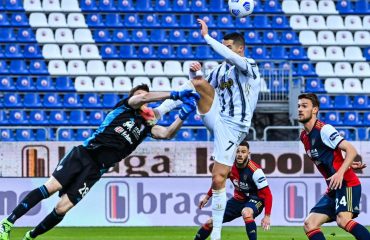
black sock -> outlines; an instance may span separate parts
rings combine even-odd
[[[198,231],[194,239],[195,240],[203,240],[207,239],[210,234],[211,234],[212,230],[212,228],[209,228],[206,224],[202,226]]]
[[[54,208],[53,211],[47,216],[30,232],[30,236],[33,238],[34,238],[48,231],[54,227],[59,223],[61,222],[64,217],[64,215],[61,215],[57,214],[56,210]]]
[[[23,216],[26,213],[38,203],[44,199],[49,197],[49,194],[47,189],[44,184],[42,186],[32,191],[20,202],[7,219],[10,222],[14,224],[16,220]]]

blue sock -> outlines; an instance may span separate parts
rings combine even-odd
[[[362,225],[352,220],[351,220],[346,224],[345,229],[346,231],[350,233],[358,240],[369,240],[370,238],[370,234],[368,230]]]
[[[245,221],[246,232],[248,236],[249,240],[256,240],[257,238],[257,229],[256,224],[254,220],[248,220],[250,221]]]
[[[209,228],[205,223],[198,231],[194,239],[195,240],[204,240],[208,238],[211,233],[212,229],[213,228]]]
[[[325,240],[324,234],[321,232],[320,228],[313,230],[306,233],[307,237],[311,240]]]

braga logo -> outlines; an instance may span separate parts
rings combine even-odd
[[[303,222],[305,218],[307,215],[307,185],[303,182],[289,182],[285,184],[284,189],[284,215],[285,219],[289,222]]]
[[[115,181],[107,183],[106,188],[106,218],[109,222],[116,223],[123,223],[128,221],[129,217],[129,187],[127,183],[122,181]]]

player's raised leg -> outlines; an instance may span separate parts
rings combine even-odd
[[[311,212],[305,220],[304,223],[304,230],[309,240],[325,240],[324,234],[322,232],[320,228],[322,224],[323,224],[330,220],[329,216],[325,214],[321,213]]]

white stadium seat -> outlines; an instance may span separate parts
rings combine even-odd
[[[344,56],[346,60],[358,61],[362,61],[365,60],[365,59],[362,54],[361,48],[357,46],[347,46],[346,48],[345,46]]]
[[[166,77],[154,77],[152,81],[152,90],[155,91],[171,91],[171,85],[169,79]]]
[[[363,91],[361,83],[359,79],[357,78],[346,78],[343,84],[344,92],[349,93],[363,93]]]
[[[322,45],[336,45],[335,36],[334,38],[334,33],[331,31],[319,31],[317,37],[317,42]]]
[[[64,14],[62,13],[50,13],[48,17],[48,23],[50,27],[66,27],[67,25],[66,19]]]
[[[203,64],[203,68],[204,76],[207,76],[220,64],[216,61],[205,61]]]
[[[327,78],[324,83],[324,89],[329,93],[343,93],[343,86],[342,81],[338,78]]]
[[[304,45],[316,45],[318,43],[317,40],[315,32],[310,30],[303,30],[305,31],[300,31],[299,36],[299,41]],[[322,44],[321,42],[320,44]]]
[[[308,27],[307,20],[305,16],[299,15],[294,15],[290,17],[290,26],[294,29],[307,29]]]
[[[302,0],[300,3],[300,12],[306,14],[317,14],[318,12],[318,8],[316,2],[317,1],[307,0]]]
[[[42,0],[42,5],[43,11],[48,12],[57,12],[61,11],[59,0]]]
[[[67,75],[67,70],[65,62],[62,60],[50,60],[48,64],[48,70],[51,75]]]
[[[343,49],[341,47],[335,46],[328,46],[326,50],[326,56],[327,60],[337,61],[344,60],[344,56]]]
[[[364,77],[368,77],[370,73],[370,67],[368,62],[355,62],[353,68],[353,75],[358,76]]]
[[[297,1],[295,0],[284,0],[282,3],[282,10],[287,14],[295,14],[300,13],[299,5]]]
[[[112,81],[110,78],[111,77],[99,76],[101,77],[96,77],[94,80],[94,87],[95,91],[114,91]]]
[[[61,51],[62,53],[62,57],[65,59],[80,59],[81,57],[78,45],[74,44],[64,44]]]
[[[338,45],[353,45],[353,37],[351,32],[349,31],[338,31],[336,34],[336,41]]]
[[[366,93],[370,93],[370,78],[366,78],[363,80],[362,87],[363,91]]]
[[[77,43],[93,43],[95,42],[93,38],[90,30],[88,29],[76,29],[74,32],[74,41]]]
[[[108,75],[125,75],[125,69],[122,61],[118,60],[108,60],[106,64],[106,71]]]
[[[180,76],[184,75],[181,64],[179,61],[171,60],[170,61],[166,61],[164,64],[164,71],[165,75],[170,76]]]
[[[75,86],[76,91],[80,92],[89,91],[95,91],[93,84],[93,82],[91,78],[86,76],[80,76],[75,79],[75,83],[74,88]]]
[[[338,10],[337,12],[334,2],[331,0],[320,0],[318,3],[318,12],[322,14],[338,14]]]
[[[329,62],[318,62],[316,65],[316,73],[320,76],[334,76],[334,72],[332,64]]]
[[[42,10],[41,1],[39,0],[24,0],[23,2],[23,6],[26,11],[29,12],[36,11],[40,11]]]
[[[55,42],[54,35],[53,31],[49,28],[38,28],[36,31],[36,39],[38,43],[50,43]]]
[[[133,87],[135,87],[142,84],[146,84],[148,85],[150,90],[152,89],[152,87],[150,79],[147,77],[135,77],[133,80]]]
[[[184,75],[189,75],[190,67],[191,64],[197,61],[191,60],[187,60],[189,61],[184,61],[183,66],[183,71]]]
[[[307,55],[310,60],[314,60],[315,61],[320,60],[324,60],[326,59],[325,52],[323,48],[324,47],[318,46],[310,46],[307,51]]]
[[[69,13],[67,19],[67,24],[68,26],[73,28],[80,27],[87,27],[87,25],[83,14],[79,13]]]
[[[171,83],[172,81],[171,86],[173,90],[178,90],[186,81],[190,81],[189,80],[187,77],[173,77]]]
[[[113,83],[113,87],[115,91],[119,91],[126,92],[130,91],[132,88],[132,83],[130,79],[131,78],[125,77],[115,77]]]
[[[62,59],[62,56],[60,50],[59,45],[55,44],[45,44],[42,48],[42,53],[44,58],[47,59]]]
[[[48,24],[46,16],[44,13],[31,13],[29,18],[29,22],[31,27],[38,27],[36,28],[43,27],[48,27]]]
[[[81,48],[81,58],[86,59],[101,59],[101,57],[99,53],[99,49],[98,49],[97,45],[93,44],[83,44]]]
[[[100,60],[91,60],[87,62],[87,72],[88,74],[97,75],[106,75],[106,72],[104,62]]]
[[[370,30],[370,15],[366,15],[368,16],[364,16],[362,22],[362,23],[364,30]]]
[[[349,77],[353,76],[353,73],[351,64],[348,62],[336,62],[334,66],[334,72],[336,76],[341,77]]]
[[[354,16],[350,15],[345,17],[345,29],[352,30],[361,30],[363,29],[362,22],[360,16]]]
[[[311,29],[318,30],[322,30],[327,29],[326,22],[323,16],[321,15],[312,15],[308,17],[308,28]]]
[[[83,61],[79,60],[70,60],[67,65],[68,73],[68,74],[73,75],[85,75],[87,74],[85,65]]]
[[[129,75],[145,75],[144,68],[142,62],[138,60],[128,60],[125,65],[126,69],[126,74]]]
[[[156,60],[149,60],[145,62],[144,69],[146,75],[153,76],[157,76],[162,75],[164,74],[162,64],[160,61]]]
[[[79,8],[79,4],[77,0],[61,0],[61,10],[65,12],[81,11],[80,6]]]
[[[328,29],[335,30],[339,30],[344,29],[344,24],[342,16],[338,15],[331,15],[327,17],[326,21],[326,25]]]
[[[67,28],[57,28],[55,32],[55,41],[59,43],[74,43],[73,35],[71,29]]]
[[[356,31],[354,35],[354,44],[357,45],[368,45],[366,46],[370,45],[370,32],[368,31]]]

